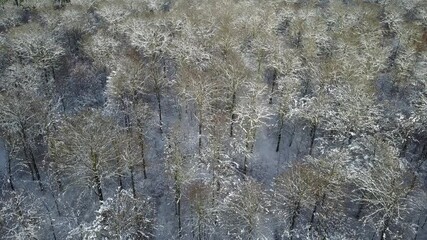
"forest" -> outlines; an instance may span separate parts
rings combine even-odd
[[[200,240],[296,240],[315,239],[350,240],[427,239],[427,0],[71,0],[0,0],[0,239],[35,240],[191,239]]]

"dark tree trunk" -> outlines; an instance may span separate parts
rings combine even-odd
[[[380,233],[380,240],[382,240],[386,239],[386,232],[389,226],[390,218],[389,220],[388,216],[384,222],[382,229]]]
[[[364,204],[362,203],[360,203],[358,209],[358,210],[355,216],[357,218],[355,219],[360,219],[362,212],[364,208]]]
[[[30,145],[28,142],[28,140],[25,129],[23,126],[22,122],[21,124],[22,142],[23,142],[24,148],[25,157],[27,158],[27,162],[29,159],[29,165],[31,170],[32,178],[33,180],[37,180],[39,184],[40,190],[43,191],[44,189],[42,184],[40,175],[36,162],[34,154]]]
[[[48,69],[45,68],[43,69],[44,71],[45,82],[48,83],[49,82],[48,73]]]
[[[317,129],[317,125],[315,122],[312,126],[311,135],[310,133],[311,137],[309,151],[309,155],[312,155],[314,145],[316,134]]]
[[[54,202],[57,212],[58,216],[61,216],[62,215],[60,210],[59,207],[57,199],[53,192],[51,194],[54,200]]]
[[[200,123],[199,121],[198,130],[199,137],[198,142],[199,140],[198,144],[198,148],[199,154],[201,153],[202,143],[202,130],[203,126],[201,121],[203,120],[199,119]]]
[[[98,171],[98,164],[99,160],[98,158],[98,154],[94,152],[91,149],[92,170],[94,173],[94,174],[93,178],[96,189],[96,193],[98,197],[99,201],[101,201],[102,202],[104,200],[103,195],[100,177]]]
[[[52,234],[53,239],[56,240],[57,240],[57,239],[54,226],[53,223],[52,216],[51,218],[51,213],[49,209],[45,203],[44,204],[46,209],[48,213],[49,218],[49,222]]]
[[[182,237],[182,229],[181,212],[181,189],[180,187],[177,179],[175,175],[175,201],[176,215],[178,219],[178,238],[181,239]]]
[[[243,165],[243,174],[246,175],[247,173],[247,157],[245,154]]]
[[[161,95],[159,91],[156,92],[156,96],[158,107],[159,113],[158,111],[159,117],[159,122],[160,132],[163,133],[163,129],[162,114],[161,97]]]
[[[182,237],[182,229],[181,214],[181,202],[182,201],[178,200],[177,205],[178,221],[178,238],[181,239]]]
[[[280,146],[282,135],[282,133],[284,122],[282,118],[280,121],[280,123],[277,142],[276,148],[276,152],[279,152],[280,148]]]
[[[310,217],[310,222],[309,231],[311,231],[313,227],[316,213],[317,213],[318,204],[320,203],[316,202],[312,211],[311,218]]]
[[[25,141],[27,140],[23,139],[22,142],[24,149],[24,155],[26,162],[27,165],[30,170],[31,176],[33,181],[35,181],[36,180],[34,170],[32,165],[30,159],[28,151],[26,142]]]
[[[55,81],[56,80],[56,76],[55,69],[53,66],[51,67],[52,77]]]
[[[269,102],[269,104],[272,104],[273,103],[273,99],[274,89],[276,84],[277,72],[275,69],[272,77],[272,83],[270,95]]]
[[[8,156],[8,180],[10,187],[12,191],[15,191],[15,188],[13,182],[12,168],[11,165],[11,158],[12,157]]]
[[[103,196],[103,192],[102,191],[100,178],[98,174],[99,173],[95,173],[94,178],[94,182],[95,180],[97,194],[99,201],[103,201],[104,200]]]
[[[41,191],[45,191],[44,190],[43,184],[42,184],[40,175],[35,159],[35,157],[32,150],[30,146],[29,147],[30,154],[31,156],[31,160],[34,170],[39,186]]]
[[[144,148],[144,138],[142,134],[141,133],[139,134],[140,146],[142,160],[143,174],[144,179],[147,179],[146,164],[146,160],[144,154],[145,149]]]
[[[299,215],[300,211],[300,201],[297,201],[295,205],[295,206],[294,210],[292,214],[291,221],[289,229],[290,235],[290,239],[294,238],[293,237],[293,230],[295,229],[296,221]]]
[[[318,212],[318,208],[322,206],[323,206],[324,202],[326,198],[326,194],[323,194],[321,199],[316,201],[316,202],[311,215],[309,231],[311,231],[314,225],[316,213]]]
[[[132,166],[130,167],[131,181],[131,186],[134,199],[135,197],[136,199],[136,190],[135,186],[134,173],[134,167]]]

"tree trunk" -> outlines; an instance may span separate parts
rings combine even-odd
[[[57,239],[54,227],[53,222],[51,215],[51,213],[49,209],[45,203],[44,204],[46,209],[48,213],[49,218],[49,222],[52,234],[53,239],[56,240],[57,240]]]
[[[292,214],[290,227],[289,229],[290,235],[290,239],[294,238],[293,237],[293,230],[295,229],[296,221],[299,215],[300,209],[300,201],[297,201],[295,205],[295,206],[294,210]]]
[[[44,72],[45,82],[48,83],[49,81],[48,75],[48,71],[45,67],[43,70]]]
[[[51,68],[52,76],[53,80],[56,80],[55,68],[52,66]]]
[[[311,217],[310,220],[309,232],[311,232],[314,222],[316,213],[317,213],[318,204],[319,204],[317,200],[312,211]]]
[[[21,125],[21,127],[22,139],[24,147],[25,156],[29,162],[30,167],[33,180],[37,180],[39,184],[40,190],[42,191],[44,190],[41,180],[40,174],[36,163],[34,154],[30,145],[28,142],[28,140],[25,129],[23,126],[22,122]],[[34,174],[35,176],[37,178],[34,178]]]
[[[104,200],[103,195],[101,184],[101,182],[98,171],[98,163],[99,161],[97,153],[93,152],[91,148],[92,171],[94,172],[94,176],[93,178],[96,189],[96,193],[98,197],[99,201],[101,201],[102,202]]]
[[[380,233],[380,240],[382,240],[386,239],[386,232],[389,226],[389,221],[390,221],[389,217],[387,217],[384,222],[382,229]]]
[[[361,216],[362,212],[364,208],[364,204],[362,201],[359,205],[358,210],[355,216],[357,220],[358,219],[359,220]],[[362,194],[361,199],[365,198],[364,197],[364,193],[362,191]]]
[[[247,173],[247,157],[245,154],[243,165],[243,174],[246,175]]]
[[[199,140],[198,144],[198,148],[199,154],[201,153],[202,143],[202,130],[203,126],[201,121],[203,120],[199,119],[198,132],[199,136],[197,137],[199,137],[198,142]]]
[[[276,148],[276,152],[279,152],[280,148],[280,146],[282,135],[282,133],[284,122],[282,117],[280,120],[279,132],[277,142]]]
[[[273,102],[273,96],[274,90],[276,83],[277,73],[275,69],[272,77],[272,83],[270,95],[269,102],[269,104],[272,104]]]
[[[8,180],[10,187],[12,191],[15,191],[15,188],[13,182],[12,168],[11,165],[11,158],[10,156],[6,156],[8,157]]]
[[[54,193],[52,192],[51,191],[52,198],[53,196],[55,206],[57,211],[58,216],[61,216],[62,215],[60,210],[59,207],[57,199]]]
[[[243,168],[243,174],[246,175],[247,175],[247,168],[248,166],[247,159],[248,161],[247,156],[248,154],[251,155],[253,154],[254,147],[255,135],[255,130],[253,129],[251,129],[248,134],[247,136],[246,143],[246,147],[247,153],[245,154]]]
[[[37,180],[39,184],[40,190],[43,191],[44,191],[44,189],[43,184],[42,184],[40,175],[35,159],[35,157],[32,150],[30,146],[29,147],[31,157],[31,161],[34,169]]]
[[[130,166],[131,182],[131,186],[134,199],[135,197],[136,199],[136,190],[135,186],[134,173],[134,166]]]
[[[143,134],[139,133],[140,147],[142,160],[143,174],[144,179],[147,179],[146,166],[146,160],[144,156],[144,139]]]
[[[178,239],[181,239],[182,237],[182,230],[181,213],[181,189],[180,187],[177,179],[175,175],[175,201],[176,213],[178,220]]]
[[[309,231],[311,231],[313,227],[315,220],[316,212],[317,214],[319,206],[323,206],[324,202],[326,198],[326,194],[324,193],[322,196],[321,200],[317,200],[314,207],[311,215]]]
[[[312,125],[311,136],[309,151],[309,155],[311,156],[313,151],[314,143],[316,135],[317,128],[317,124],[315,123]]]
[[[27,165],[30,170],[31,176],[33,181],[35,181],[36,180],[33,167],[31,163],[28,151],[26,142],[25,141],[27,140],[23,139],[22,142],[22,144],[24,148],[24,155],[26,162]]]
[[[159,122],[160,132],[163,133],[163,129],[162,114],[161,97],[161,95],[160,91],[156,91],[156,97],[158,105],[158,111],[159,109],[158,115],[159,113]]]

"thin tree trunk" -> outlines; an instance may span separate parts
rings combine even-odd
[[[274,73],[272,79],[273,77],[272,81],[272,85],[270,95],[269,104],[272,104],[273,103],[273,99],[274,89],[275,88],[277,75],[276,70],[274,70]]]
[[[40,190],[43,191],[44,191],[44,189],[43,184],[42,184],[40,175],[35,159],[35,157],[32,150],[30,146],[29,147],[31,158],[32,164],[34,169],[37,180],[39,184]]]
[[[292,240],[293,236],[293,230],[295,229],[296,221],[299,215],[300,209],[300,201],[297,201],[295,205],[296,205],[292,214],[291,222],[289,230],[290,234],[290,239]]]
[[[10,185],[12,191],[15,191],[15,188],[13,182],[12,167],[11,149],[10,145],[12,144],[12,140],[10,135],[9,134],[7,141],[9,144],[6,144],[5,142],[5,148],[9,145],[9,146],[6,152],[9,154],[7,154],[8,162],[8,167],[7,165],[8,171],[8,181]]]
[[[98,173],[95,173],[94,179],[96,186],[97,194],[99,201],[103,201],[104,200],[102,191],[100,179]]]
[[[246,148],[248,154],[249,153],[251,155],[253,154],[254,146],[255,137],[255,133],[254,129],[251,129],[248,134],[250,134],[251,135],[247,136],[246,143]],[[246,175],[247,175],[247,169],[248,165],[247,160],[247,154],[246,155],[245,153],[243,168],[243,174]],[[250,138],[253,142],[251,144],[250,142]]]
[[[178,220],[178,238],[181,239],[182,237],[182,230],[181,213],[181,189],[177,181],[176,176],[175,177],[175,199],[176,213]]]
[[[22,139],[24,147],[24,150],[26,158],[30,160],[30,163],[29,163],[32,175],[33,180],[35,180],[34,175],[35,175],[37,181],[38,181],[40,189],[42,192],[44,190],[41,180],[40,174],[35,160],[35,157],[30,145],[28,143],[28,139],[25,130],[22,123],[21,124],[21,131],[23,139]]]
[[[280,120],[279,132],[277,142],[276,148],[276,152],[279,152],[280,148],[280,146],[282,135],[282,133],[284,122],[282,117]]]
[[[156,97],[158,105],[158,107],[159,113],[158,111],[159,116],[159,120],[160,132],[163,133],[163,129],[162,114],[161,97],[161,95],[159,91],[156,92]]]
[[[316,137],[317,125],[315,122],[312,126],[311,135],[310,145],[309,150],[309,155],[312,155],[314,145],[315,137]]]
[[[55,68],[53,66],[51,67],[52,77],[55,81],[56,79]]]
[[[45,202],[44,204],[49,216],[49,222],[52,234],[53,239],[56,240],[57,240],[57,239],[53,223],[50,210],[49,209],[46,204]]]
[[[27,165],[30,170],[31,176],[33,181],[35,181],[36,180],[33,167],[31,163],[29,155],[25,138],[23,138],[22,142],[24,149],[24,155],[26,162]]]
[[[310,221],[309,231],[311,231],[314,223],[316,213],[317,213],[318,204],[319,204],[317,200],[314,207],[315,208],[313,208],[311,216]]]
[[[203,126],[200,118],[199,122],[200,120],[198,127],[199,141],[198,145],[199,149],[198,148],[199,154],[201,153],[202,143],[202,130]]]
[[[8,180],[10,187],[12,191],[15,191],[15,188],[13,182],[12,170],[11,163],[11,158],[10,156],[6,156],[8,157]]]
[[[243,165],[243,174],[246,175],[247,173],[247,157],[245,154]]]
[[[48,75],[48,71],[45,67],[43,70],[44,70],[44,75],[46,83],[50,82],[49,81]]]
[[[59,211],[59,207],[57,199],[54,194],[55,193],[51,192],[52,198],[53,196],[55,206],[57,211],[58,216],[61,216],[62,215],[60,209]]]
[[[144,156],[144,138],[142,134],[141,133],[139,134],[140,146],[142,160],[143,174],[144,179],[147,179],[146,166],[146,160]]]
[[[324,193],[322,196],[321,200],[317,200],[314,207],[311,215],[309,231],[311,231],[313,227],[315,220],[316,212],[317,214],[319,206],[323,206],[324,202],[326,198],[326,194]]]
[[[134,199],[135,197],[136,199],[136,190],[135,186],[134,173],[134,166],[130,166],[131,182],[131,186]]]
[[[92,164],[92,170],[94,173],[94,177],[93,179],[96,187],[96,191],[99,201],[101,201],[102,202],[104,200],[103,195],[101,184],[101,182],[98,171],[98,163],[99,161],[97,153],[93,152],[93,150],[91,150]]]
[[[181,214],[181,202],[182,201],[178,200],[177,204],[178,210],[177,208],[178,214],[178,238],[181,239],[182,237],[182,229]]]

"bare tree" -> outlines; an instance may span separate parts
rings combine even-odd
[[[0,203],[1,208],[0,209],[1,214],[0,221],[0,232],[4,239],[17,239],[21,240],[26,239],[39,239],[40,236],[42,238],[40,230],[42,226],[43,219],[39,213],[36,202],[28,196],[26,196],[22,193],[12,191],[9,200],[1,198]]]
[[[382,240],[390,238],[399,237],[399,229],[402,225],[403,216],[411,210],[409,203],[409,197],[416,189],[416,182],[411,181],[411,173],[405,160],[398,157],[398,151],[380,139],[378,139],[372,143],[374,154],[371,161],[365,167],[359,168],[349,175],[356,185],[358,190],[363,192],[363,196],[357,196],[354,201],[361,203],[370,211],[361,218],[365,224],[370,223],[375,226],[377,236]]]
[[[260,186],[255,181],[248,180],[237,185],[237,188],[229,192],[229,195],[225,198],[220,207],[221,214],[220,221],[221,226],[228,237],[239,239],[257,239],[263,237],[257,231],[261,224],[266,210],[264,194]]]
[[[31,173],[33,180],[37,180],[42,191],[43,189],[36,155],[37,147],[37,143],[36,139],[37,135],[43,133],[45,125],[46,102],[44,98],[38,95],[37,92],[41,86],[37,75],[32,77],[28,74],[39,72],[31,66],[24,67],[20,65],[13,65],[8,69],[7,76],[8,80],[2,86],[4,90],[0,93],[0,97],[3,103],[0,107],[0,125],[9,137],[10,143],[16,147],[18,142]]]
[[[84,239],[104,238],[111,239],[152,239],[155,222],[153,218],[154,210],[150,202],[150,199],[144,199],[134,198],[131,193],[124,190],[118,189],[113,198],[107,198],[96,213],[96,219],[89,223],[83,224],[77,228],[70,231],[68,235],[76,237],[80,235]]]
[[[113,145],[115,137],[114,127],[109,119],[96,110],[89,110],[72,118],[64,119],[63,123],[59,127],[54,140],[59,162],[58,166],[60,171],[64,177],[70,178],[71,183],[86,186],[93,188],[97,196],[98,200],[102,202],[104,199],[104,194],[102,188],[102,182],[104,178],[111,177],[111,169],[115,155]]]
[[[247,84],[247,95],[245,95],[240,103],[237,107],[236,112],[238,120],[239,127],[241,131],[240,134],[240,138],[237,143],[244,156],[242,173],[245,175],[247,174],[249,164],[247,159],[251,158],[254,150],[254,146],[256,139],[256,134],[259,128],[266,125],[267,121],[272,115],[270,107],[265,105],[262,100],[264,99],[266,89],[263,85],[255,83]]]

